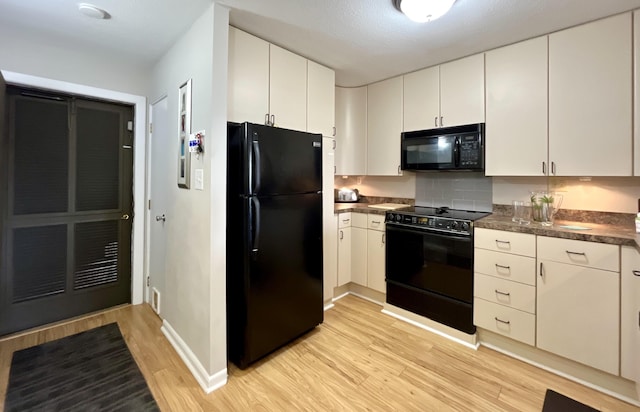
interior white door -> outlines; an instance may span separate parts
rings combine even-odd
[[[166,148],[171,147],[168,117],[168,103],[166,97],[152,105],[151,115],[152,123],[150,163],[150,180],[149,199],[150,203],[149,214],[150,218],[149,243],[149,268],[148,272],[149,280],[149,302],[156,312],[161,315],[161,298],[165,283],[166,220],[171,217],[166,216],[167,204],[167,188],[176,183],[170,172],[171,168],[166,167],[172,162],[170,151]]]

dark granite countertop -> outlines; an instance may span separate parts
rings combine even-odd
[[[538,235],[561,238],[619,245],[634,246],[640,250],[640,237],[635,232],[635,227],[627,224],[612,224],[579,222],[573,221],[556,220],[552,226],[543,226],[539,223],[533,221],[528,225],[523,225],[516,223],[511,220],[511,216],[493,214],[475,222],[475,227],[533,234]],[[560,226],[576,226],[588,228],[588,230],[563,228]]]
[[[375,197],[368,196],[363,196],[359,202],[351,203],[334,203],[334,213],[344,213],[351,212],[384,215],[389,210],[375,208],[371,208],[370,206],[384,203],[405,204],[409,207],[414,205],[414,199],[406,198]]]

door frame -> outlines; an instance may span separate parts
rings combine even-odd
[[[146,120],[147,114],[146,97],[89,86],[18,73],[4,70],[0,70],[7,84],[30,87],[71,94],[86,96],[119,103],[130,104],[134,106],[134,148],[133,171],[133,214],[131,247],[132,251],[131,277],[132,281],[131,290],[132,304],[139,304],[143,302],[145,285],[144,278],[144,236],[146,216],[145,199],[145,180],[147,147],[146,146]]]

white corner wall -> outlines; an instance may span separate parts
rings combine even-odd
[[[162,291],[164,324],[163,330],[205,391],[209,392],[226,382],[226,285],[225,281],[226,203],[226,83],[228,20],[229,9],[214,3],[171,48],[152,70],[150,101],[155,101],[163,96],[168,96],[168,112],[177,114],[169,117],[169,131],[178,131],[178,88],[187,80],[192,79],[192,131],[205,130],[204,154],[198,159],[192,155],[191,166],[191,182],[194,182],[194,169],[204,168],[205,191],[177,188],[177,160],[168,164],[170,180],[165,185],[168,195],[166,230],[167,234],[165,282],[165,290]],[[178,154],[178,141],[177,136],[166,149],[173,154]]]
[[[18,31],[5,25],[0,25],[0,68],[19,73],[78,84],[143,96],[147,94],[149,67],[133,64],[123,57],[88,48],[79,49],[71,48],[66,44],[51,39],[45,36],[36,36]]]

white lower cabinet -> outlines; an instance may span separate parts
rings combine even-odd
[[[535,315],[481,299],[476,297],[474,300],[474,323],[478,326],[496,333],[506,336],[510,338],[533,346],[535,343]]]
[[[365,286],[367,285],[367,272],[368,268],[367,261],[367,214],[359,213],[352,213],[352,220],[351,271],[351,281],[358,284]]]
[[[623,246],[621,252],[621,363],[621,376],[627,379],[640,382],[640,254],[635,247]]]
[[[337,285],[339,287],[351,282],[351,243],[352,245],[351,236],[351,213],[338,214],[338,262]]]
[[[538,237],[537,326],[537,346],[542,349],[615,375],[619,375],[620,348],[620,272],[604,270],[558,262],[550,259],[565,259],[558,251],[556,239]],[[589,262],[591,250],[581,248],[582,244],[589,243],[559,239],[564,241],[563,250],[565,255],[577,255],[584,258],[583,262]],[[601,246],[611,254],[603,260],[615,259],[619,261],[619,247],[610,248],[611,245],[601,245],[590,242],[589,247]],[[606,255],[597,250],[593,255],[601,258]],[[557,248],[552,248],[546,243],[553,243]]]
[[[384,215],[369,215],[368,219],[367,242],[367,261],[368,265],[367,280],[366,286],[381,293],[386,293],[385,272],[385,230]]]

